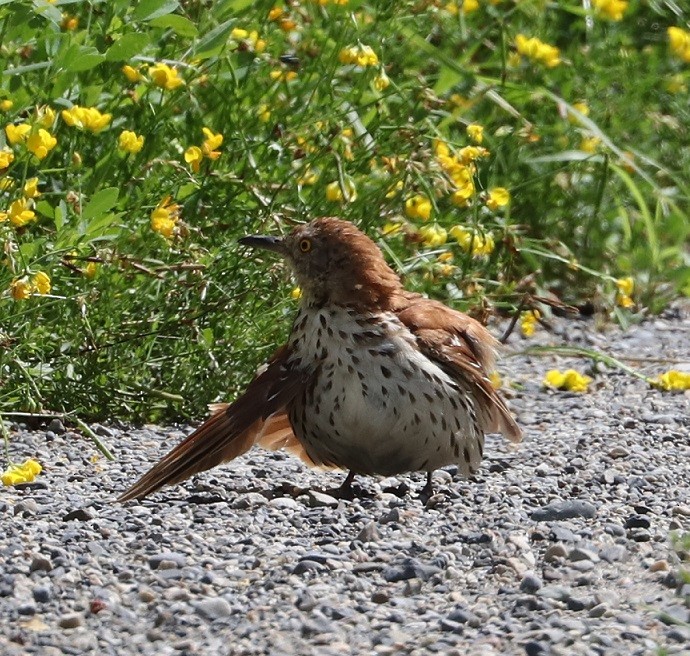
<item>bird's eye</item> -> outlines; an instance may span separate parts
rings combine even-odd
[[[312,243],[311,240],[304,238],[306,239],[302,239],[299,243],[299,247],[301,252],[306,253],[310,251],[312,247]]]

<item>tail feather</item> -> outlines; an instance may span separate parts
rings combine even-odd
[[[235,458],[249,450],[257,441],[275,444],[275,448],[286,448],[298,450],[300,445],[294,434],[285,432],[289,426],[284,406],[304,390],[309,378],[307,372],[291,369],[288,364],[288,350],[283,346],[240,397],[231,404],[216,404],[213,408],[216,412],[195,431],[166,455],[116,500],[120,502],[142,498],[166,485],[180,482],[197,473],[204,471]]]

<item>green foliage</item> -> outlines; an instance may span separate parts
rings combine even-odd
[[[504,1],[454,2],[314,2],[287,5],[236,0],[213,2],[162,0],[52,3],[38,0],[0,3],[1,126],[28,126],[25,136],[0,132],[0,243],[0,411],[49,409],[82,415],[161,420],[203,414],[207,401],[231,398],[286,333],[295,304],[287,275],[270,257],[246,257],[235,240],[246,233],[286,231],[293,222],[335,213],[358,224],[379,241],[409,286],[466,308],[514,308],[524,296],[554,294],[567,304],[592,300],[625,316],[647,308],[657,312],[677,294],[690,294],[689,221],[689,63],[669,48],[668,26],[687,28],[687,18],[668,2],[631,2],[619,22],[583,12],[579,2]],[[542,40],[529,55],[515,52],[518,34]],[[468,133],[468,125],[482,126],[484,152],[467,150],[480,139]],[[120,136],[124,130],[145,138],[140,150]],[[510,191],[510,203],[498,202],[497,187]],[[82,115],[74,106],[99,110]],[[30,190],[36,177],[40,196]]]

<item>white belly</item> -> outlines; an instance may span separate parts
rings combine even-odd
[[[345,309],[338,309],[339,316],[332,316],[332,311],[319,310],[298,318],[296,325],[305,320],[305,335],[299,343],[290,341],[303,363],[311,362],[315,368],[314,383],[290,406],[290,417],[294,430],[314,460],[353,470],[358,473],[387,475],[416,470],[432,471],[447,464],[456,464],[466,476],[476,469],[482,457],[483,435],[477,430],[473,399],[466,388],[414,348],[415,337],[391,313],[382,324],[354,319]],[[328,327],[339,326],[338,332]]]

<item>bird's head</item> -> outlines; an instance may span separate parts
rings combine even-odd
[[[284,237],[254,235],[245,237],[239,240],[241,244],[275,252],[283,257],[291,268],[302,291],[302,302],[307,305],[335,304],[363,309],[384,309],[390,306],[392,297],[402,289],[400,280],[395,272],[387,264],[380,250],[373,241],[351,223],[332,217],[324,217],[296,227]]]

